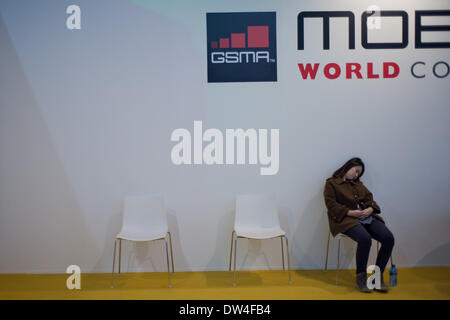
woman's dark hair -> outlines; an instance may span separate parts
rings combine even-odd
[[[332,177],[335,178],[340,177],[338,178],[343,178],[347,171],[356,166],[361,166],[362,168],[361,172],[356,180],[358,181],[361,176],[363,175],[365,168],[364,164],[360,158],[356,157],[354,157],[346,162],[346,163],[334,172]]]

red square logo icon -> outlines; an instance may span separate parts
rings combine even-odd
[[[269,27],[267,26],[248,26],[247,30],[248,38],[248,47],[251,48],[262,48],[269,47]]]

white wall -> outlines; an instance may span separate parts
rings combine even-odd
[[[64,273],[69,264],[78,264],[83,272],[111,272],[114,237],[120,229],[122,199],[127,195],[162,193],[167,203],[169,227],[173,233],[176,270],[225,270],[228,266],[230,239],[233,223],[234,196],[241,193],[275,193],[278,199],[282,226],[286,229],[290,242],[292,268],[317,269],[323,267],[328,228],[322,192],[325,179],[349,157],[360,156],[366,163],[364,182],[372,191],[396,240],[393,259],[401,266],[450,266],[450,219],[449,76],[441,80],[432,76],[431,67],[437,61],[450,62],[450,49],[414,49],[414,10],[449,9],[448,1],[377,1],[381,9],[406,10],[409,16],[409,46],[403,50],[365,50],[360,46],[360,15],[373,1],[194,1],[49,1],[29,2],[8,0],[0,4],[0,273]],[[247,12],[276,10],[278,82],[207,84],[206,12]],[[172,131],[179,127],[193,130],[193,120],[202,120],[205,128],[280,128],[280,169],[277,175],[261,176],[256,165],[174,166],[170,158]],[[297,63],[373,62],[378,72],[382,61],[396,61],[402,70],[396,79],[328,80],[321,75],[315,80],[302,80]],[[352,10],[356,17],[356,50],[347,50],[346,23],[332,20],[331,50],[322,50],[322,30],[319,21],[309,21],[305,51],[297,51],[297,14],[306,10]],[[240,269],[280,268],[279,241],[243,241],[239,243],[238,262]],[[124,271],[165,271],[163,243],[124,245]],[[66,29],[66,6],[76,3],[82,9],[82,30],[70,31]],[[416,61],[427,62],[427,78],[415,80],[408,69]],[[353,268],[353,243],[346,242],[344,267]],[[336,245],[332,242],[329,267],[335,266]],[[386,32],[378,36],[398,40],[396,32]]]

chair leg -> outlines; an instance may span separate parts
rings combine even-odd
[[[115,239],[114,246],[113,260],[112,275],[110,288],[114,288],[114,275],[115,263],[116,253],[116,249],[117,239]]]
[[[339,237],[338,242],[338,251],[337,262],[336,279],[336,285],[338,285],[338,276],[340,264],[340,250],[341,240]]]
[[[235,234],[234,241],[234,264],[233,281],[233,285],[235,288],[236,284],[236,258],[237,246],[237,242],[238,238]]]
[[[167,237],[164,239],[165,243],[166,255],[167,262],[168,278],[168,287],[170,288],[172,287],[171,280],[171,276],[169,260],[168,246]]]
[[[327,248],[326,251],[326,259],[325,263],[324,272],[327,272],[328,256],[329,251],[330,235],[330,231],[328,234]]]
[[[233,241],[235,232],[233,229],[231,238],[230,253],[229,269],[229,272],[231,272],[232,257],[233,247]]]
[[[283,272],[284,271],[285,271],[284,255],[283,237],[284,236],[280,236],[281,244],[282,261]]]
[[[290,266],[289,248],[288,245],[288,238],[284,236],[286,243],[287,258],[288,266],[288,284],[291,285],[292,281],[291,282]]]
[[[172,271],[173,275],[175,273],[174,268],[173,253],[172,241],[171,234],[172,233],[168,232],[169,238],[170,247],[171,259],[172,267]]]
[[[119,239],[119,260],[118,273],[120,276],[121,272],[121,259],[122,239]]]

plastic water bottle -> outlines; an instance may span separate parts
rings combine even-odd
[[[391,267],[389,274],[390,276],[389,280],[389,284],[392,288],[393,287],[397,286],[397,270],[395,265],[393,264]]]

